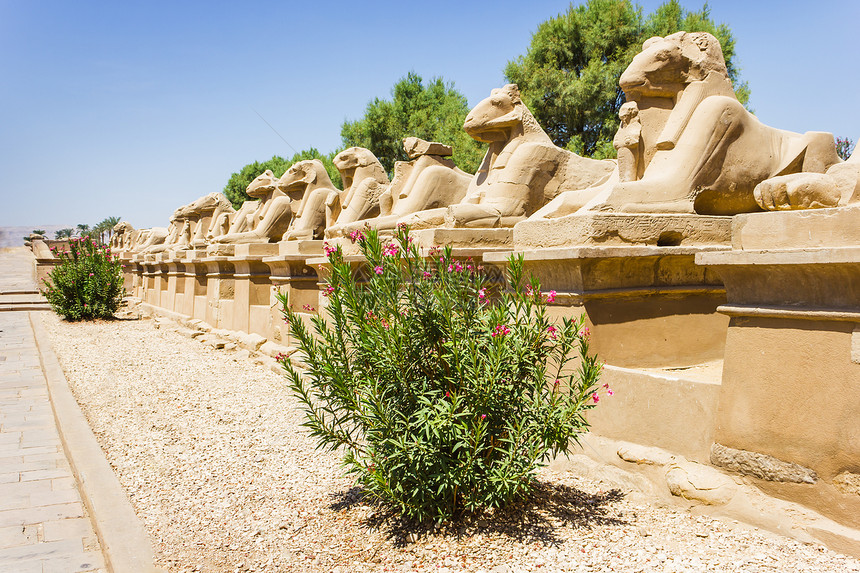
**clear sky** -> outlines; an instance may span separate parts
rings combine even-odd
[[[373,97],[389,97],[392,85],[412,69],[424,77],[442,76],[465,94],[472,106],[504,83],[504,64],[525,52],[538,23],[567,9],[569,2],[540,0],[366,2],[101,1],[0,0],[0,225],[94,224],[108,216],[119,216],[137,227],[164,226],[174,208],[224,187],[230,174],[250,162],[293,152],[257,115],[256,109],[297,151],[313,146],[326,153],[340,145],[340,126],[345,119],[357,119]],[[711,18],[729,25],[737,41],[738,62],[752,92],[751,107],[765,124],[795,131],[819,130],[860,139],[860,52],[860,4],[857,0],[793,1],[712,1]],[[647,14],[662,2],[640,1]],[[684,7],[698,10],[702,3],[682,0]]]

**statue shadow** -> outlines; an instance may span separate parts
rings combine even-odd
[[[362,520],[364,526],[382,531],[397,547],[404,547],[427,535],[443,535],[457,537],[466,537],[477,534],[500,534],[522,543],[540,543],[548,546],[561,544],[564,540],[557,532],[559,525],[583,529],[604,525],[628,525],[629,522],[613,515],[612,506],[624,497],[622,490],[614,489],[596,494],[590,494],[570,486],[537,480],[532,493],[527,499],[513,503],[504,508],[480,513],[458,515],[449,522],[441,524],[407,519],[399,515],[391,508],[371,498],[363,488],[357,487],[332,495],[333,503],[328,507],[335,511],[346,511],[362,504],[369,505],[375,509],[372,515]]]

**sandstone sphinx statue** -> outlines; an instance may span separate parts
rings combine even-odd
[[[175,209],[170,219],[170,223],[162,237],[161,228],[152,228],[149,235],[137,251],[142,254],[154,254],[163,252],[180,246],[185,236],[189,234],[189,230],[186,229],[186,211],[187,205]]]
[[[233,244],[279,241],[292,219],[292,211],[291,198],[280,190],[278,180],[269,169],[249,183],[246,193],[257,200],[246,201],[234,215],[230,227],[226,233],[212,237],[212,243]],[[228,213],[223,213],[220,218],[222,223]]]
[[[332,237],[345,235],[352,231],[366,226],[380,230],[391,230],[405,216],[415,213],[444,213],[447,207],[460,201],[465,197],[472,176],[456,167],[451,157],[453,153],[452,147],[441,143],[427,141],[414,137],[408,137],[403,140],[404,149],[411,160],[395,162],[394,175],[391,184],[378,196],[379,216],[351,223],[338,220],[337,224],[326,229],[326,236]]]
[[[184,208],[186,217],[191,223],[191,236],[187,243],[186,248],[200,248],[205,246],[207,242],[207,237],[215,225],[218,218],[225,214],[229,217],[235,211],[227,198],[221,193],[213,192],[199,198]]]
[[[369,149],[357,147],[351,147],[336,155],[333,161],[342,178],[344,190],[340,193],[329,194],[326,204],[326,228],[337,224],[343,225],[380,215],[380,198],[387,189],[389,184],[388,177],[382,165]]]
[[[131,248],[131,251],[141,254],[153,247],[162,245],[167,239],[172,229],[161,227],[154,227],[149,229],[142,229],[138,231],[135,241]]]
[[[292,165],[278,181],[277,186],[281,193],[301,200],[293,202],[293,221],[283,235],[283,240],[307,240],[323,238],[327,220],[327,210],[342,201],[341,192],[335,188],[321,161],[315,159],[300,161]]]
[[[112,235],[110,241],[110,247],[114,252],[121,251],[128,251],[132,249],[138,233],[131,224],[126,221],[121,221],[114,226],[112,230]]]
[[[484,228],[491,227],[510,227],[534,213],[562,191],[586,188],[607,179],[615,169],[615,162],[610,160],[591,160],[555,146],[523,103],[516,85],[510,84],[492,91],[491,95],[472,109],[464,122],[464,129],[473,139],[489,143],[489,148],[477,173],[471,181],[464,200],[447,208],[417,213],[401,219],[405,223],[416,228],[434,226]]]
[[[820,132],[794,133],[765,126],[744,107],[735,96],[718,40],[711,34],[679,32],[668,36],[649,39],[619,80],[628,102],[636,104],[640,135],[635,180],[630,180],[632,172],[623,159],[624,172],[617,180],[603,187],[569,193],[559,197],[536,216],[552,218],[569,214],[582,207],[605,211],[687,213],[729,215],[760,210],[753,193],[756,184],[773,177],[801,172],[823,173],[832,165],[839,162],[832,134]],[[623,118],[621,131],[630,131]]]

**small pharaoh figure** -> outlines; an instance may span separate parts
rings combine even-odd
[[[639,155],[641,136],[641,124],[638,115],[639,110],[636,102],[627,102],[620,107],[619,114],[621,125],[613,138],[613,145],[617,150],[617,155],[619,175],[619,180],[623,182],[634,181],[638,179]]]

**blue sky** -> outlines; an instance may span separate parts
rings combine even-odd
[[[569,2],[534,1],[454,2],[181,2],[0,0],[0,225],[93,224],[108,216],[120,216],[138,227],[165,225],[173,209],[211,191],[220,191],[231,173],[252,161],[293,152],[257,115],[255,109],[297,150],[312,146],[327,152],[339,146],[342,121],[359,118],[372,97],[388,97],[394,83],[412,69],[426,78],[439,75],[454,83],[473,105],[504,83],[504,63],[525,52],[538,23],[567,9]],[[858,50],[860,3],[855,0],[815,2],[714,1],[710,3],[712,19],[728,24],[735,34],[739,66],[752,91],[751,104],[760,120],[772,126],[795,131],[819,130],[860,139],[860,54]],[[639,2],[648,13],[661,2]],[[699,9],[701,3],[681,1],[686,8]]]

